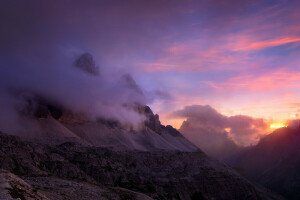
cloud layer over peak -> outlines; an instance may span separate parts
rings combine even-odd
[[[187,118],[182,124],[180,130],[184,135],[198,146],[209,153],[215,154],[219,151],[227,151],[234,150],[238,146],[247,146],[256,143],[263,135],[267,133],[267,123],[263,119],[259,118],[254,118],[249,116],[239,115],[231,116],[227,116],[223,115],[209,105],[194,105],[190,106],[187,106],[180,110],[174,112],[173,117]]]

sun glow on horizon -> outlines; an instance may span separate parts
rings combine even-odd
[[[278,123],[274,123],[270,124],[270,128],[272,129],[276,129],[284,127],[288,127],[287,126],[284,122],[276,122]]]

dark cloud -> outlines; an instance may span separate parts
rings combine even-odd
[[[62,51],[76,51],[80,50],[89,52],[107,64],[116,60],[126,62],[140,56],[151,56],[153,51],[158,51],[165,42],[163,36],[177,24],[182,24],[184,18],[180,18],[180,14],[176,14],[179,9],[179,5],[175,1],[170,8],[168,3],[157,1],[146,2],[138,1],[127,2],[121,1],[38,1],[23,2],[1,1],[0,12],[0,17],[1,29],[0,38],[1,44],[0,51],[7,54],[12,53],[22,54],[22,56],[42,56],[49,55],[49,51],[59,49]]]
[[[96,1],[92,0],[84,1],[41,1],[34,0],[30,1],[0,1],[0,20],[1,28],[0,39],[1,45],[0,49],[1,53],[13,53],[22,54],[22,57],[31,55],[40,57],[48,55],[49,51],[59,48],[63,51],[76,51],[81,50],[85,52],[89,52],[103,62],[109,64],[122,61],[123,64],[133,64],[129,61],[136,61],[142,58],[153,58],[158,57],[163,53],[164,49],[178,40],[188,37],[194,37],[199,34],[199,28],[195,28],[194,24],[198,24],[210,29],[212,33],[219,34],[220,28],[231,25],[235,18],[253,3],[244,3],[240,1],[233,0],[224,2],[216,1],[203,2],[195,1],[190,1],[186,2],[180,1],[139,1],[135,0],[127,1]]]
[[[173,112],[174,117],[186,118],[181,127],[180,130],[186,137],[209,154],[219,158],[223,158],[235,152],[238,148],[238,146],[246,146],[257,142],[260,138],[261,134],[265,134],[265,130],[267,126],[263,119],[259,119],[241,115],[231,116],[230,117],[223,115],[210,106],[208,105],[203,106],[201,105],[195,105],[191,106],[186,106],[184,109]]]

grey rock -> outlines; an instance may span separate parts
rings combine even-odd
[[[140,193],[131,191],[123,188],[117,187],[107,187],[96,184],[89,183],[80,181],[63,179],[55,177],[44,177],[46,176],[38,177],[19,177],[9,172],[4,170],[0,170],[0,199],[7,200],[12,200],[17,198],[23,200],[63,200],[67,199],[86,200],[94,199],[105,200],[119,200],[123,199],[130,200],[151,200],[152,198]]]
[[[20,178],[9,172],[4,170],[0,170],[0,199],[7,200],[19,199],[24,200],[51,200],[48,198],[43,194],[38,191],[33,187]]]
[[[99,70],[95,63],[95,62],[92,55],[88,53],[84,53],[74,62],[74,66],[80,69],[89,74],[94,75],[99,75]]]
[[[274,195],[270,192],[250,182],[241,176],[229,167],[208,157],[202,151],[194,152],[166,151],[161,150],[157,151],[146,152],[133,150],[122,151],[118,151],[106,148],[88,147],[73,143],[66,143],[59,145],[49,145],[25,142],[16,137],[0,134],[0,167],[16,174],[27,180],[32,184],[35,179],[29,177],[44,177],[40,182],[47,181],[48,176],[93,184],[102,185],[106,187],[122,188],[144,194],[154,199],[231,199],[282,199],[281,197]],[[58,197],[60,192],[65,193],[62,191],[57,191]],[[74,188],[79,187],[75,183]]]

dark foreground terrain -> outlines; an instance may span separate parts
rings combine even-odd
[[[248,178],[257,182],[273,191],[275,191],[286,197],[287,199],[296,200],[300,200],[300,147],[299,149],[300,141],[300,127],[285,127],[277,130],[263,138],[258,144],[250,148],[239,156],[232,165],[236,167],[240,172]]]
[[[1,186],[0,199],[18,198],[23,199],[146,199],[235,199],[239,200],[244,199],[281,199],[281,198],[264,189],[253,184],[225,165],[209,158],[202,151],[194,152],[164,151],[149,152],[135,151],[117,151],[106,148],[86,147],[73,143],[66,143],[59,145],[49,145],[25,142],[17,137],[0,133],[0,166],[1,170],[0,181]]]

